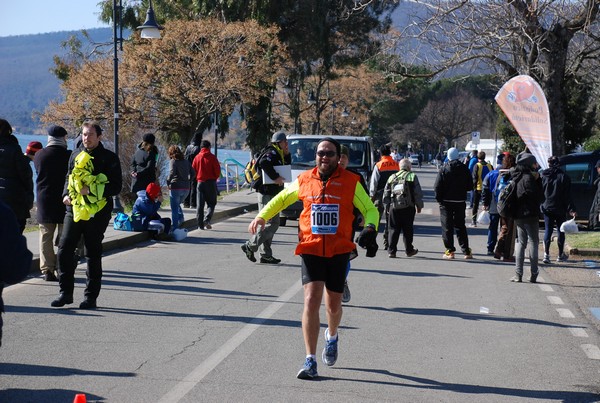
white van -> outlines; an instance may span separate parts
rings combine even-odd
[[[466,144],[465,151],[469,152],[475,150],[480,151],[484,151],[486,154],[486,161],[490,163],[495,167],[496,166],[497,156],[502,152],[503,144],[503,139],[494,140],[496,139],[480,139],[479,144],[473,144],[471,140]]]
[[[290,153],[292,157],[292,176],[291,181],[294,181],[300,173],[316,166],[316,150],[318,142],[325,137],[329,137],[334,139],[349,149],[349,162],[348,167],[362,174],[368,184],[374,163],[374,152],[371,137],[336,136],[316,135],[306,135],[294,134],[287,137]],[[298,201],[281,212],[281,225],[285,227],[287,219],[297,220],[302,210],[302,204]]]

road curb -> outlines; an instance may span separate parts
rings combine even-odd
[[[121,237],[103,241],[103,252],[106,252],[118,249],[124,249],[149,240],[151,239],[150,233],[146,231],[142,232],[123,232]],[[254,211],[258,209],[258,203],[250,203],[250,204],[234,207],[227,209],[214,212],[212,220],[214,222],[218,222],[225,219],[243,214],[250,211]],[[30,275],[40,275],[40,261],[39,256],[34,256],[30,270]],[[193,218],[185,221],[182,225],[183,228],[188,229],[197,229],[197,219]]]

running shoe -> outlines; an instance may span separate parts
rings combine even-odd
[[[545,264],[549,264],[551,263],[550,256],[549,254],[544,254],[543,263]]]
[[[328,328],[324,332],[326,344],[324,349],[322,353],[322,360],[325,365],[329,366],[333,366],[337,360],[338,354],[338,344],[339,336],[338,334],[335,340],[329,340],[329,333]]]
[[[245,254],[249,261],[250,260],[252,262],[256,262],[256,257],[255,259],[254,253],[247,245],[245,242],[241,247],[242,250]]]
[[[473,257],[471,249],[470,248],[468,249],[464,252],[464,259],[473,259]]]
[[[307,357],[305,362],[303,366],[297,374],[297,378],[300,379],[308,380],[316,378],[318,376],[317,367],[317,362],[312,358]]]
[[[351,298],[351,293],[349,289],[348,283],[349,282],[345,281],[344,286],[342,297],[342,301],[343,303],[347,303],[350,302]]]
[[[281,261],[281,259],[278,259],[272,256],[265,256],[260,258],[260,263],[269,264],[279,264]]]
[[[559,255],[557,259],[557,262],[566,262],[568,260],[568,256],[564,253],[563,253]]]
[[[406,256],[409,257],[415,256],[418,252],[418,249],[414,249],[411,251],[406,253]]]
[[[454,259],[455,257],[455,253],[448,250],[444,253],[443,258],[446,259]]]

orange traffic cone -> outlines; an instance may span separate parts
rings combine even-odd
[[[76,394],[74,399],[73,403],[86,403],[86,395],[84,394]]]

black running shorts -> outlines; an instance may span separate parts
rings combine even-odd
[[[344,285],[346,277],[346,270],[349,260],[349,253],[327,257],[305,254],[301,255],[302,263],[302,281],[303,285],[314,281],[324,281],[327,289],[334,292],[343,293]]]

